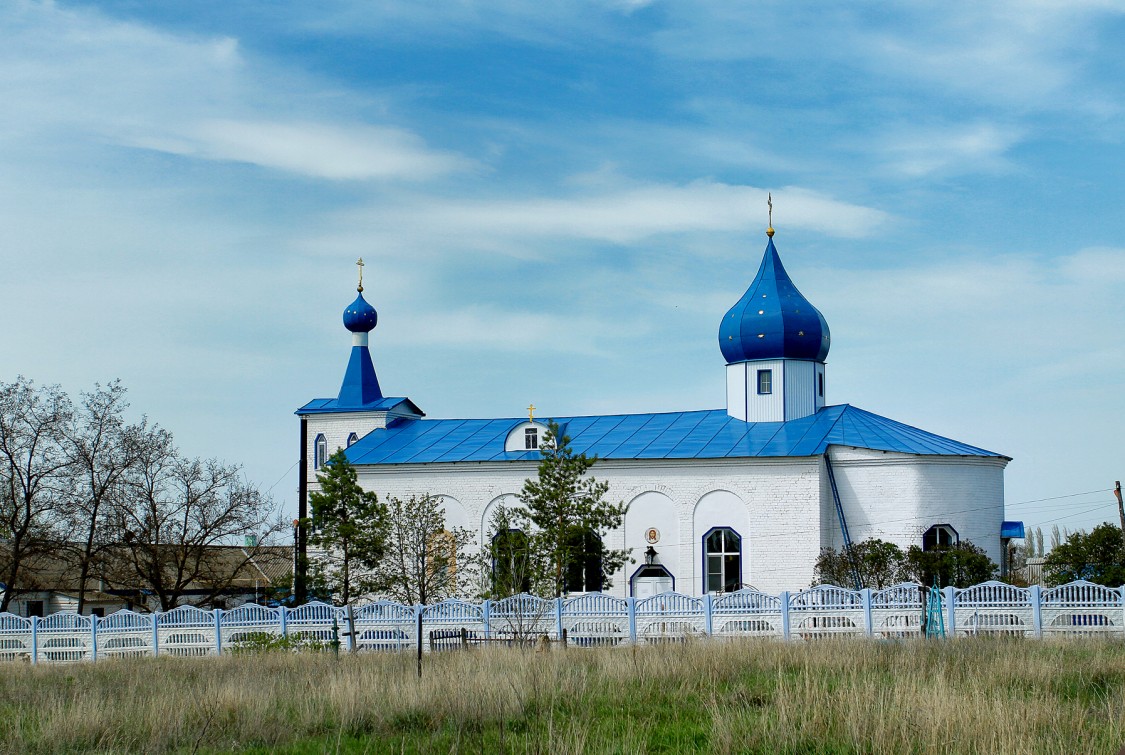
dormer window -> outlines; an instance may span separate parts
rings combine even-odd
[[[351,447],[354,443],[358,442],[358,436],[356,432],[352,432],[348,435],[347,442],[347,447]]]
[[[548,428],[537,422],[524,421],[511,427],[504,441],[504,452],[521,454],[529,452],[540,452],[546,444]]]
[[[762,369],[757,371],[757,393],[760,395],[767,395],[772,393],[772,369]]]

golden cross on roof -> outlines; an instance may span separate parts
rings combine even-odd
[[[767,230],[767,235],[772,238],[774,234],[774,230],[772,226],[772,192],[767,193],[768,216],[769,220]]]
[[[529,417],[529,421],[534,422],[534,412],[536,408],[533,403],[528,407]]]
[[[357,291],[362,293],[363,289],[362,280],[364,263],[362,259],[363,258],[359,258],[356,263],[358,271],[358,282]]]

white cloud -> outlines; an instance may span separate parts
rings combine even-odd
[[[1108,2],[1031,3],[1015,0],[980,4],[969,0],[935,5],[896,6],[891,13],[886,6],[795,6],[789,3],[724,4],[692,3],[670,6],[671,22],[654,38],[658,49],[671,56],[702,61],[776,60],[787,66],[806,62],[837,67],[841,86],[847,87],[847,74],[864,73],[859,92],[879,92],[870,82],[894,81],[927,88],[929,94],[971,100],[990,107],[1005,106],[1110,115],[1121,108],[1107,96],[1110,89],[1099,87],[1084,73],[1096,61],[1097,47],[1087,43],[1107,17],[1125,12],[1125,6]]]
[[[472,162],[454,154],[428,149],[416,134],[397,128],[360,125],[341,126],[323,123],[210,120],[185,129],[181,138],[138,138],[135,145],[167,152],[210,159],[243,162],[319,178],[334,179],[391,179],[425,180],[470,167]]]
[[[1022,135],[1018,130],[989,123],[966,124],[932,128],[903,126],[878,135],[872,146],[874,151],[882,153],[884,169],[906,177],[916,178],[937,174],[960,174],[1001,169],[1007,166],[1003,154],[1020,140]]]
[[[30,145],[44,138],[56,141],[62,133],[72,141],[139,147],[202,159],[242,162],[322,179],[393,179],[426,180],[474,165],[456,154],[429,148],[419,136],[406,129],[384,124],[364,124],[344,108],[333,117],[322,85],[296,72],[276,69],[245,58],[234,38],[178,36],[131,23],[111,20],[94,11],[65,9],[51,4],[21,2],[0,11],[0,97],[6,105],[0,113],[0,129]]]
[[[685,184],[648,183],[605,191],[594,191],[563,197],[504,198],[489,200],[453,200],[416,196],[401,204],[384,204],[343,215],[344,239],[382,233],[387,246],[401,249],[396,243],[416,243],[439,239],[456,239],[458,244],[494,249],[543,238],[564,238],[628,244],[663,234],[739,231],[764,225],[767,188],[727,184],[710,180],[700,180]],[[773,191],[777,221],[789,228],[805,228],[832,236],[856,238],[873,234],[890,219],[887,214],[877,209],[850,204],[801,187],[782,187]]]

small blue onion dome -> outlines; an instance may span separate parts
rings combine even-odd
[[[357,297],[343,312],[343,323],[346,329],[354,333],[368,332],[375,328],[377,321],[377,312],[364,298],[360,292]]]
[[[830,332],[824,317],[797,289],[786,272],[770,236],[757,277],[742,297],[724,316],[719,329],[720,349],[728,364],[752,360],[788,358],[823,362],[830,349]]]

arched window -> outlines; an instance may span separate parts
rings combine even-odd
[[[603,586],[602,563],[602,539],[591,529],[576,529],[567,537],[567,549],[568,555],[564,575],[564,592],[572,593],[601,591]]]
[[[703,540],[705,584],[706,588],[705,592],[732,592],[738,590],[742,583],[742,561],[741,536],[731,528],[722,527],[712,529],[705,534]]]
[[[315,440],[314,463],[314,469],[319,469],[327,461],[327,442],[324,434],[318,434]]]
[[[348,436],[346,445],[350,448],[350,447],[359,440],[358,436],[355,432],[351,432]]]
[[[520,530],[508,529],[497,533],[492,539],[492,574],[494,595],[504,596],[530,591],[530,567],[527,536]]]
[[[956,530],[950,524],[937,524],[928,529],[924,534],[922,547],[924,552],[952,547],[959,542],[959,536]]]

